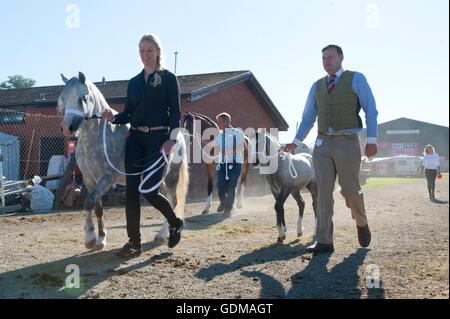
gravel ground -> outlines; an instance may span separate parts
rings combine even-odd
[[[315,256],[305,252],[306,247],[311,244],[314,218],[309,194],[305,194],[304,236],[298,239],[296,235],[297,207],[294,199],[289,198],[285,205],[288,233],[284,244],[276,244],[274,200],[272,196],[245,197],[244,208],[233,211],[232,218],[224,218],[218,214],[199,215],[203,207],[201,203],[188,204],[185,213],[185,227],[180,244],[173,249],[154,243],[153,237],[162,225],[161,215],[150,207],[145,207],[141,218],[144,253],[136,259],[120,260],[113,255],[126,241],[124,208],[106,209],[105,222],[108,229],[108,246],[101,252],[87,251],[84,247],[84,213],[77,211],[39,215],[0,217],[0,298],[286,298],[449,298],[449,179],[437,181],[436,202],[428,200],[425,180],[407,182],[402,184],[364,190],[368,218],[372,233],[372,244],[366,249],[359,247],[355,224],[340,194],[335,192],[335,253]],[[80,288],[65,288],[65,283],[72,270],[70,265],[76,265],[80,273]]]

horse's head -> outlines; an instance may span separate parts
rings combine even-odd
[[[194,116],[192,113],[186,112],[183,114],[183,118],[182,125],[190,134],[193,134],[193,130]]]
[[[57,105],[58,112],[64,112],[64,116],[61,126],[64,136],[74,136],[79,128],[83,121],[91,117],[95,112],[100,110],[95,98],[92,93],[92,89],[96,87],[89,81],[88,81],[83,73],[79,72],[78,78],[74,77],[69,80],[62,74],[61,75],[62,79],[65,84],[64,88],[58,99],[58,107]]]

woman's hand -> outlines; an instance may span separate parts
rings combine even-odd
[[[110,109],[105,109],[103,113],[102,112],[101,117],[107,120],[108,121],[112,121],[114,119],[114,115]]]
[[[168,140],[162,145],[161,150],[164,149],[165,153],[168,155],[170,154],[172,149],[176,142],[172,140]]]

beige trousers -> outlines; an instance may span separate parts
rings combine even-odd
[[[318,188],[318,204],[316,222],[316,238],[318,243],[329,244],[333,243],[333,223],[332,219],[334,212],[334,201],[333,194],[336,178],[338,176],[338,182],[341,188],[341,193],[345,199],[346,206],[351,209],[352,217],[356,222],[357,226],[362,227],[367,225],[367,218],[365,210],[364,201],[359,181],[359,176],[361,157],[361,152],[358,134],[354,134],[341,136],[319,136],[317,140],[313,153],[313,159]]]

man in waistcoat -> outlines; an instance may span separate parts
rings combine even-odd
[[[364,152],[367,157],[373,157],[377,152],[377,113],[375,99],[364,75],[358,72],[343,70],[342,63],[344,57],[342,49],[336,45],[329,45],[322,50],[323,67],[328,74],[314,83],[309,93],[299,129],[293,142],[285,146],[285,151],[289,152],[296,148],[306,137],[317,119],[318,123],[318,134],[313,153],[313,159],[318,188],[318,206],[316,220],[316,244],[308,247],[307,251],[315,253],[330,252],[334,251],[333,236],[333,224],[332,220],[334,203],[333,192],[337,176],[347,207],[351,209],[352,217],[356,221],[358,238],[360,245],[366,248],[370,243],[371,237],[366,214],[363,196],[359,182],[359,174],[361,158],[361,152],[358,132],[362,131],[362,121],[359,115],[361,107],[365,113],[367,132],[367,139]]]

